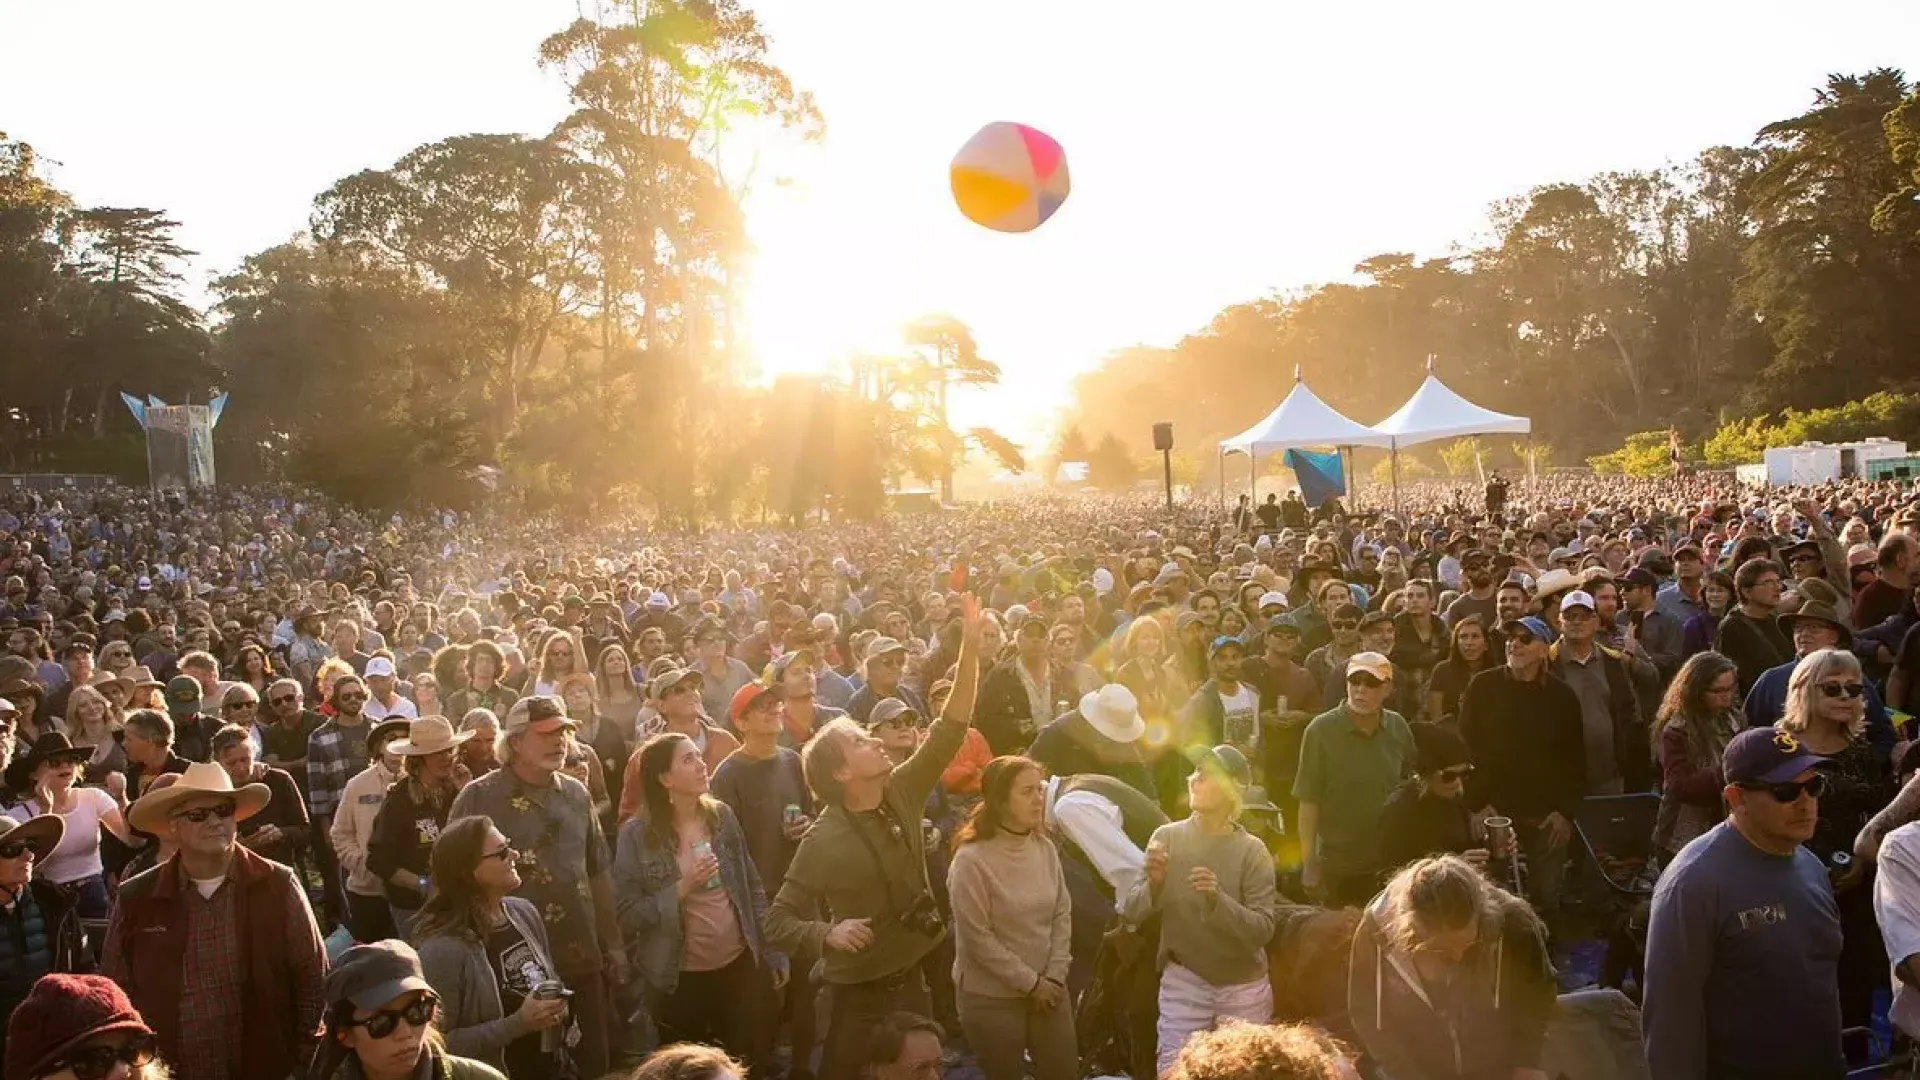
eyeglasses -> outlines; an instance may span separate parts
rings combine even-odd
[[[1461,781],[1465,779],[1474,771],[1474,766],[1466,765],[1447,769],[1440,770],[1438,774],[1439,778],[1444,781]]]
[[[1861,697],[1864,692],[1864,684],[1857,682],[1846,683],[1823,683],[1818,685],[1824,697],[1835,699],[1843,697],[1849,699],[1856,699]]]
[[[369,1037],[377,1040],[384,1039],[393,1034],[402,1020],[416,1028],[423,1027],[432,1020],[437,1006],[437,999],[429,994],[423,994],[401,1009],[378,1011],[368,1018],[349,1021],[349,1026],[364,1027]]]
[[[284,694],[270,698],[270,703],[275,706],[279,706],[298,701],[300,696],[296,694]]]
[[[29,850],[29,845],[23,842],[15,842],[11,843],[0,844],[0,859],[11,860],[19,858]]]
[[[1775,801],[1784,804],[1796,802],[1803,793],[1815,799],[1823,798],[1828,786],[1828,778],[1823,774],[1817,774],[1806,781],[1773,783],[1757,782],[1742,782],[1735,785],[1744,790],[1764,792]]]
[[[1330,624],[1332,630],[1351,630],[1356,629],[1359,625],[1357,621],[1341,620],[1333,620]]]
[[[497,859],[503,862],[512,862],[517,861],[518,853],[511,845],[507,845],[494,852],[483,853],[481,859]]]
[[[157,1055],[157,1038],[143,1034],[119,1046],[99,1045],[73,1051],[51,1064],[46,1075],[52,1075],[70,1069],[79,1080],[103,1080],[113,1072],[116,1066],[123,1064],[131,1068],[139,1068],[153,1062]]]
[[[335,697],[336,702],[343,705],[364,703],[367,699],[367,695],[363,694],[340,694]]]
[[[202,824],[216,816],[223,820],[233,818],[237,811],[237,804],[232,801],[226,801],[214,806],[178,811],[169,816],[179,819],[184,819],[194,824]]]
[[[249,700],[247,701],[229,702],[224,705],[225,709],[229,711],[243,711],[257,708],[258,701]]]

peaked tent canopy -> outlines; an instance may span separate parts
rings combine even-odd
[[[1430,367],[1423,383],[1401,408],[1372,429],[1389,438],[1394,449],[1433,441],[1482,434],[1530,434],[1530,419],[1495,412],[1471,403],[1447,387],[1433,374]]]
[[[1353,421],[1324,403],[1301,381],[1297,372],[1295,385],[1284,401],[1262,420],[1238,435],[1220,442],[1220,453],[1244,453],[1253,456],[1295,448],[1355,446],[1389,448],[1393,445],[1392,437]]]

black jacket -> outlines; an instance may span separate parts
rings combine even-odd
[[[1466,803],[1471,809],[1491,805],[1516,820],[1533,821],[1557,811],[1571,823],[1580,805],[1586,784],[1584,736],[1579,699],[1565,682],[1547,671],[1532,682],[1519,681],[1504,664],[1476,675],[1462,696],[1460,729],[1469,745],[1476,768],[1469,780]]]

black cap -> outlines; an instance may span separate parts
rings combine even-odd
[[[409,944],[396,939],[388,939],[369,944],[355,946],[344,952],[325,979],[325,994],[327,1002],[351,1001],[358,1009],[379,1010],[404,994],[416,991],[431,991],[431,985],[424,979],[419,956]]]

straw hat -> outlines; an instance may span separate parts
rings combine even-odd
[[[130,807],[127,813],[127,821],[133,829],[157,834],[176,805],[194,797],[216,795],[234,797],[237,807],[235,822],[245,821],[265,807],[271,798],[271,791],[265,784],[255,783],[236,789],[224,768],[214,763],[196,762],[189,765],[174,783],[162,790],[147,792]]]
[[[1145,735],[1145,723],[1139,712],[1137,699],[1129,688],[1113,682],[1085,695],[1079,700],[1078,711],[1101,736],[1114,742],[1131,743]]]
[[[56,814],[42,814],[22,823],[11,817],[0,816],[0,846],[13,843],[23,843],[34,852],[36,859],[43,859],[54,850],[64,836],[64,819]]]
[[[472,739],[476,733],[470,730],[456,734],[449,720],[442,716],[434,715],[411,720],[406,737],[388,744],[386,752],[401,756],[425,756],[452,749]]]

